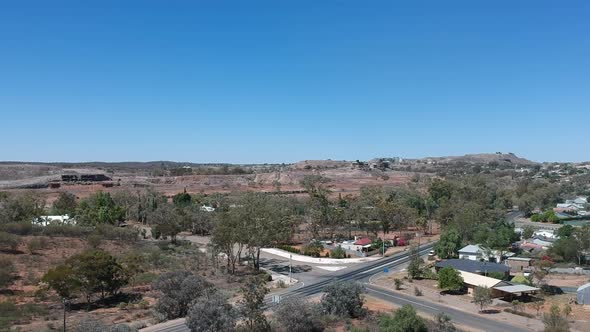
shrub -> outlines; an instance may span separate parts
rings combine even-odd
[[[0,231],[19,235],[30,235],[34,233],[36,233],[42,229],[42,226],[33,226],[30,222],[28,223],[13,223],[1,224],[0,227]]]
[[[504,311],[513,314],[529,318],[535,318],[535,315],[527,313],[527,312],[516,310],[511,308],[507,308],[502,311]]]
[[[502,280],[503,280],[507,277],[506,276],[504,273],[500,272],[489,272],[487,275],[488,277],[497,279]]]
[[[216,331],[230,331],[234,329],[236,322],[237,315],[234,309],[227,301],[224,297],[217,293],[215,293],[209,296],[202,296],[196,299],[188,311],[186,323],[190,330],[195,332]]]
[[[34,237],[28,241],[27,246],[28,251],[32,254],[37,251],[46,248],[48,244],[46,238],[42,237]]]
[[[300,298],[287,298],[287,299],[279,303],[278,307],[276,310],[276,315],[273,316],[277,323],[282,329],[282,331],[297,332],[308,332],[323,331],[323,325],[318,316],[318,314],[311,304]]]
[[[322,244],[318,241],[309,244],[304,247],[303,252],[304,255],[315,257],[320,257],[320,255],[324,248]]]
[[[287,245],[278,245],[277,248],[283,250],[293,253],[300,254],[300,250],[294,247]]]
[[[5,232],[0,232],[0,249],[16,251],[18,247],[21,242],[21,240],[19,236]]]
[[[3,289],[13,283],[15,270],[14,264],[11,259],[0,257],[0,266],[2,267],[0,270],[0,289]]]
[[[339,246],[330,252],[330,257],[338,259],[341,259],[346,258],[346,251],[341,247]]]
[[[87,239],[87,243],[91,248],[95,248],[95,249],[99,247],[102,241],[102,237],[100,235],[96,234],[90,234]]]
[[[212,285],[202,278],[187,271],[176,271],[163,274],[153,283],[153,288],[161,292],[162,294],[155,307],[155,311],[162,320],[167,319],[173,319],[186,316],[190,305],[193,300],[203,295],[207,291],[212,290]]]
[[[379,323],[380,331],[393,332],[401,331],[416,332],[426,332],[428,331],[425,320],[418,316],[414,308],[410,305],[405,305],[395,311],[393,315],[388,315],[388,314],[381,316]]]
[[[363,286],[361,284],[350,282],[339,282],[329,285],[324,289],[325,293],[321,301],[321,306],[324,313],[344,317],[358,318],[364,316],[366,312],[365,308],[363,308],[364,300],[363,295],[365,291]]]
[[[397,278],[395,278],[394,281],[394,285],[396,290],[401,290],[401,286],[403,285],[403,281],[401,279]]]
[[[414,295],[417,296],[422,296],[423,294],[423,293],[418,287],[414,287]]]

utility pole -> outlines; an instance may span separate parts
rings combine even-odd
[[[385,248],[384,244],[385,244],[384,240],[382,240],[382,256],[385,257]]]
[[[292,254],[290,254],[289,263],[289,284],[291,284],[292,280],[292,263],[291,258],[292,260]]]
[[[62,298],[63,308],[63,332],[66,332],[66,316],[67,304],[67,300],[64,296],[64,298]]]

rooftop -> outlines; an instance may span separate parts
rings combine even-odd
[[[484,276],[477,274],[463,271],[459,271],[465,283],[469,285],[475,286],[493,288],[491,287],[508,285],[507,283],[501,280],[489,277]]]
[[[539,288],[529,286],[525,285],[511,285],[507,286],[500,286],[494,287],[495,289],[508,293],[513,293],[511,294],[518,293],[523,293],[532,292],[540,290]]]
[[[474,273],[486,273],[495,272],[506,273],[510,271],[510,268],[507,266],[502,264],[487,262],[482,262],[470,260],[462,259],[449,259],[443,261],[437,262],[435,266],[441,268],[449,266],[461,271],[464,271]]]
[[[463,252],[466,253],[478,253],[484,250],[478,245],[468,245],[458,251],[461,253]]]

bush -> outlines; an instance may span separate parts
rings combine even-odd
[[[379,322],[380,331],[395,332],[426,332],[428,331],[425,320],[418,316],[414,308],[410,305],[405,305],[395,311],[393,315],[386,314],[381,316]]]
[[[511,308],[507,308],[502,311],[504,311],[513,314],[529,318],[535,318],[536,316],[532,314],[527,313],[523,311],[518,311]]]
[[[315,257],[320,257],[321,253],[322,252],[324,248],[322,244],[319,241],[315,241],[305,246],[303,250],[303,254],[308,256]]]
[[[339,246],[330,252],[330,257],[338,259],[341,259],[346,258],[346,251],[341,247]]]
[[[502,280],[506,279],[506,275],[504,273],[500,272],[489,272],[487,275],[488,277],[497,279]]]
[[[28,251],[32,254],[37,251],[46,248],[48,244],[46,238],[42,237],[34,237],[28,241],[27,246]]]
[[[163,320],[168,319],[173,319],[183,317],[187,315],[191,302],[195,299],[203,295],[207,291],[212,289],[212,285],[201,277],[193,274],[187,271],[176,271],[163,274],[153,283],[153,288],[161,292],[162,294],[155,307],[158,318]]]
[[[394,285],[396,290],[401,290],[401,286],[403,285],[403,281],[401,279],[397,278],[395,278],[394,281]]]
[[[30,235],[34,233],[36,233],[42,229],[42,226],[34,226],[30,223],[8,223],[6,224],[0,224],[0,232],[5,232],[13,234],[22,235]]]
[[[188,311],[186,323],[190,330],[194,332],[219,331],[232,331],[235,326],[237,316],[235,310],[227,301],[224,297],[217,293],[215,293],[209,296],[202,296],[196,299]]]
[[[294,247],[287,245],[278,245],[277,248],[283,250],[293,253],[298,254],[302,253],[301,252],[300,250]]]
[[[418,287],[414,287],[414,295],[417,296],[422,296],[423,294],[423,293]]]
[[[96,234],[91,234],[87,239],[87,243],[91,248],[95,248],[95,249],[99,247],[102,241],[102,237],[100,235]]]
[[[364,300],[363,295],[365,291],[364,287],[360,284],[351,282],[338,282],[330,285],[324,289],[325,293],[321,301],[321,306],[325,314],[336,315],[335,316],[356,318],[364,316],[367,310],[363,308]]]
[[[15,270],[14,264],[11,259],[0,257],[0,266],[2,267],[0,270],[0,289],[3,289],[8,286],[13,283]]]
[[[145,272],[137,275],[133,278],[133,284],[136,285],[142,285],[149,284],[156,280],[158,277],[158,275],[154,273],[149,272]]]
[[[279,303],[276,313],[273,317],[281,328],[281,331],[296,332],[308,332],[323,331],[324,328],[316,310],[314,310],[313,306],[301,298],[287,298],[287,299]]]
[[[16,251],[18,247],[21,242],[21,240],[19,236],[5,232],[0,232],[0,248],[5,250],[9,250]]]

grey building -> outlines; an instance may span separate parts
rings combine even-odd
[[[581,286],[577,289],[577,303],[580,304],[586,305],[590,305],[590,283],[588,283]]]

